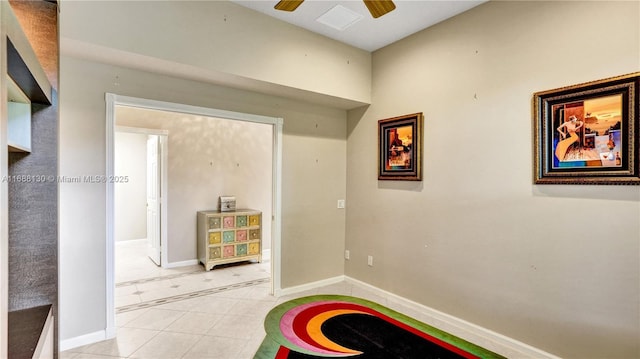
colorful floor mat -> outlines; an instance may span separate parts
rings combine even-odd
[[[329,295],[319,295],[295,299],[279,305],[270,311],[265,320],[266,338],[253,358],[260,359],[300,359],[323,358],[390,359],[469,358],[504,358],[504,357],[392,310],[367,300],[347,296]]]

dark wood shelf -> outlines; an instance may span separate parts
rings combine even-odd
[[[32,308],[14,311],[10,311],[8,317],[8,358],[32,358],[35,352],[42,333],[52,307],[52,305],[45,305]]]

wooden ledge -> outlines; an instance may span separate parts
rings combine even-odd
[[[8,358],[32,358],[36,352],[42,334],[45,328],[52,309],[52,305],[46,305],[26,309],[8,312]]]

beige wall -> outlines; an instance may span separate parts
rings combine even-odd
[[[199,79],[208,78],[228,82],[231,77],[234,86],[259,87],[290,94],[307,92],[310,97],[316,94],[362,103],[370,103],[371,57],[369,53],[299,28],[227,1],[71,1],[61,4],[63,49],[68,50],[72,42],[76,52],[99,52],[107,48],[118,52],[112,60],[129,59],[128,67],[134,66],[137,58],[143,57],[139,66],[148,71],[160,63],[168,66],[163,71],[175,71]],[[81,53],[80,56],[96,56],[91,53]]]
[[[63,2],[60,7],[60,30],[62,54],[60,64],[60,174],[68,176],[104,174],[106,165],[105,112],[105,92],[115,94],[283,118],[284,122],[282,185],[282,268],[281,287],[288,287],[342,275],[345,225],[345,211],[336,208],[336,200],[345,198],[346,174],[346,111],[340,109],[356,103],[368,103],[370,97],[371,55],[367,53],[269,18],[228,2],[148,2],[110,1],[76,2]],[[60,337],[63,341],[98,333],[105,329],[105,272],[106,188],[100,184],[60,184]],[[261,95],[245,89],[258,88],[272,95]],[[332,106],[309,104],[298,99],[309,99]],[[231,81],[234,88],[219,86]],[[290,98],[278,97],[281,93],[291,94]],[[181,79],[167,74],[181,75]]]
[[[235,195],[238,208],[249,208],[263,211],[263,250],[271,248],[272,188],[272,171],[273,125],[229,120],[163,111],[158,111],[119,106],[116,110],[116,125],[121,126],[168,130],[168,158],[167,162],[168,206],[167,220],[168,258],[169,263],[183,262],[197,259],[196,236],[196,212],[206,210],[214,210],[218,208],[219,195]]]
[[[284,118],[282,189],[282,288],[342,275],[343,263],[345,211],[336,209],[336,200],[345,197],[346,169],[346,111],[299,103],[294,101],[128,69],[61,56],[60,136],[60,174],[68,176],[104,175],[106,162],[105,125],[105,92],[109,93],[274,117]],[[97,332],[105,329],[105,217],[105,186],[88,183],[62,184],[60,189],[60,339],[65,340]]]
[[[345,75],[340,65],[350,51],[289,26],[275,23],[226,3],[201,1],[201,5],[215,7],[215,21],[192,22],[191,32],[172,27],[184,43],[167,36],[161,27],[169,24],[136,4],[131,16],[100,1],[97,12],[89,2],[66,2],[61,5],[61,43],[85,42],[164,59],[170,63],[205,67],[201,76],[218,71],[249,79],[366,103],[365,87],[371,86],[371,106],[348,112],[327,107],[135,70],[67,56],[61,58],[60,175],[105,174],[104,92],[284,118],[282,287],[289,287],[344,274],[564,357],[639,357],[639,244],[640,192],[637,187],[573,186],[532,186],[531,97],[533,92],[640,70],[639,2],[490,2],[373,54],[373,81],[367,56],[350,64],[362,70],[325,83],[323,69]],[[60,184],[60,336],[62,340],[104,330],[105,187],[88,184]],[[376,120],[421,111],[425,114],[425,179],[419,183],[378,182],[376,170]],[[292,54],[293,61],[265,67],[266,60],[284,53]],[[276,30],[282,43],[273,45],[258,33]],[[200,39],[201,28],[211,26],[220,37]],[[334,205],[348,193],[348,216]],[[163,3],[158,14],[172,14],[177,10]],[[168,62],[149,61],[149,68],[156,71]],[[352,255],[345,265],[341,257],[346,244]],[[203,43],[211,43],[224,52],[200,48]],[[225,28],[224,15],[230,15],[234,26]],[[366,255],[374,255],[374,267],[366,266]],[[593,26],[593,19],[600,19],[607,26]],[[246,15],[252,26],[239,26]],[[298,61],[307,53],[313,61]],[[315,52],[330,49],[326,57]]]
[[[532,184],[532,96],[533,92],[624,74],[640,70],[640,2],[523,2],[493,1],[374,53],[372,106],[349,113],[347,171],[348,203],[346,248],[352,252],[344,274],[563,357],[572,358],[640,358],[640,299],[640,192],[637,186],[591,186],[557,185],[536,186]],[[424,159],[424,181],[417,183],[376,181],[377,120],[421,111],[425,114]],[[367,267],[366,255],[374,256],[374,267]]]
[[[122,241],[147,238],[147,220],[146,216],[147,206],[146,189],[147,185],[146,180],[146,167],[147,135],[138,133],[116,132],[114,138],[114,175],[119,176],[127,176],[126,182],[114,182],[114,241]]]

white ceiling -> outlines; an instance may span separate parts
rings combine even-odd
[[[367,51],[372,52],[396,41],[470,9],[483,3],[488,0],[478,0],[474,1],[458,0],[437,1],[431,0],[394,0],[396,9],[379,18],[375,19],[371,16],[363,2],[359,0],[340,1],[328,0],[306,0],[293,12],[277,11],[273,8],[279,0],[230,0],[240,5],[263,13],[300,27]],[[337,5],[341,5],[362,15],[362,19],[341,32],[315,20]]]

